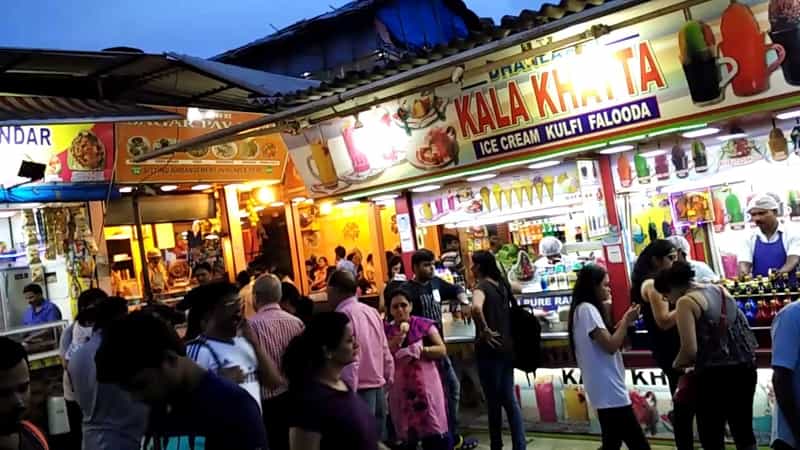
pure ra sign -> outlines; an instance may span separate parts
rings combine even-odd
[[[646,95],[667,87],[665,79],[649,41],[634,41],[615,48],[594,47],[585,53],[559,59],[528,74],[523,74],[488,88],[466,93],[455,99],[454,104],[462,138],[478,138],[531,122],[566,116],[584,111],[604,108]],[[580,134],[579,124],[574,122],[559,125],[559,133]],[[602,128],[604,117],[598,117],[597,128]],[[523,139],[535,140],[535,136],[519,136]]]

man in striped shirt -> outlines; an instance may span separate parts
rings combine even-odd
[[[283,355],[291,340],[303,331],[304,326],[301,320],[287,312],[282,310],[279,304],[282,296],[281,282],[277,277],[271,274],[264,274],[256,280],[253,287],[256,314],[250,321],[251,327],[254,332],[259,343],[275,366],[280,369]],[[288,384],[285,380],[273,389],[262,388],[262,394],[263,415],[271,450],[289,450],[287,412],[290,406],[288,396]]]

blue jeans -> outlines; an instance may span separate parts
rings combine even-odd
[[[483,356],[478,355],[477,362],[482,387],[487,401],[491,450],[499,450],[503,448],[502,433],[502,410],[505,409],[508,419],[512,437],[512,450],[526,450],[526,444],[525,431],[520,408],[514,392],[513,365],[511,360],[507,358]]]
[[[458,410],[460,399],[460,383],[449,357],[446,356],[439,361],[438,367],[444,392],[446,398],[447,406],[448,429],[452,439],[451,442],[455,442],[455,438],[458,434]]]
[[[370,412],[373,414],[376,419],[377,428],[379,439],[382,441],[386,439],[386,426],[387,411],[386,398],[384,388],[374,388],[370,389],[364,389],[358,390],[358,394],[366,403]]]

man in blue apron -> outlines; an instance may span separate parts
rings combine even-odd
[[[780,207],[777,199],[771,194],[759,194],[749,201],[747,211],[750,215],[751,221],[758,227],[745,241],[745,245],[738,256],[739,270],[741,275],[768,276],[771,270],[779,274],[787,273],[794,279],[794,272],[800,260],[800,234],[789,226],[780,223],[778,212]]]

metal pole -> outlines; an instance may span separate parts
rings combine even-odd
[[[152,290],[150,282],[148,264],[144,242],[144,238],[142,230],[142,219],[140,210],[138,189],[132,194],[132,203],[134,219],[134,224],[140,256],[142,269],[143,287],[143,298],[146,303],[151,303],[153,299],[152,294]]]

